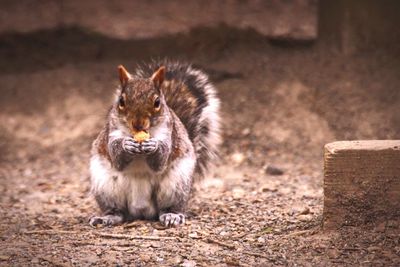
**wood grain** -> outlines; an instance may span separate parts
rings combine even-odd
[[[387,222],[397,222],[397,229],[400,219],[400,140],[370,140],[366,141],[343,141],[330,143],[325,146],[324,163],[324,200],[323,223],[324,229],[338,229],[344,226],[361,226],[369,225],[373,226]]]

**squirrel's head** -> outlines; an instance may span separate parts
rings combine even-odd
[[[142,130],[148,132],[151,127],[157,125],[164,111],[163,109],[165,100],[160,87],[164,80],[165,72],[165,67],[160,67],[151,77],[146,79],[142,78],[137,78],[133,76],[121,65],[118,67],[119,73],[119,77],[121,85],[118,91],[115,103],[113,107],[116,109],[119,116],[133,134]]]

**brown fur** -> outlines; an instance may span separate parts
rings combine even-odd
[[[153,88],[154,86],[151,80],[139,79],[134,82],[130,81],[127,82],[126,86],[123,87],[121,96],[124,98],[125,105],[123,108],[119,108],[119,115],[125,117],[127,125],[131,130],[131,132],[134,132],[142,130],[148,130],[150,126],[150,119],[155,116],[159,115],[161,111],[160,109],[155,109],[154,104],[155,99],[159,96],[159,92]]]
[[[169,65],[166,67],[161,66],[144,76],[129,74],[121,65],[119,68],[121,84],[117,91],[115,102],[110,110],[107,123],[93,144],[91,163],[92,191],[104,215],[91,217],[90,224],[94,226],[98,224],[111,225],[134,219],[153,219],[157,217],[165,226],[184,224],[184,211],[191,192],[192,184],[195,175],[202,175],[207,163],[214,155],[219,132],[218,100],[215,96],[215,92],[206,75],[189,67],[179,68],[179,65]],[[132,134],[143,130],[153,136],[141,143],[134,140]]]
[[[196,117],[195,114],[198,105],[197,101],[195,97],[191,92],[186,85],[181,82],[174,80],[164,81],[162,86],[162,90],[164,93],[167,104],[178,116],[185,125],[189,125],[192,120],[192,118]]]
[[[111,162],[110,153],[109,155],[108,146],[108,127],[105,127],[100,133],[98,137],[94,142],[93,145],[93,149],[96,149],[99,154],[105,157]]]

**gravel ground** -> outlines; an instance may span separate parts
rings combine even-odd
[[[0,266],[84,266],[99,265],[248,266],[267,265],[334,266],[360,265],[373,266],[398,266],[400,262],[399,229],[384,224],[374,228],[346,228],[333,232],[323,231],[321,227],[323,196],[322,186],[323,174],[322,148],[325,143],[341,139],[399,138],[400,128],[400,84],[398,51],[361,51],[351,56],[344,56],[328,43],[277,46],[252,31],[239,31],[222,27],[214,29],[196,29],[192,33],[138,41],[114,40],[74,28],[21,35],[1,35],[0,43],[0,91],[0,193],[1,217]],[[100,129],[117,81],[116,66],[122,63],[132,70],[137,62],[158,57],[167,57],[191,62],[208,72],[218,89],[221,100],[224,126],[221,159],[208,178],[198,185],[189,207],[187,224],[177,229],[165,229],[157,222],[138,221],[111,228],[90,228],[87,221],[98,210],[88,191],[89,186],[88,165],[90,144]]]

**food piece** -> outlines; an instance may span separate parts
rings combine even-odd
[[[134,140],[140,143],[141,143],[149,139],[150,138],[150,134],[148,132],[144,131],[140,131],[138,132],[137,132],[133,134]]]

